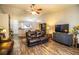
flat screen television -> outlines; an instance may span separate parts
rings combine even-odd
[[[68,33],[69,31],[69,24],[61,24],[59,25],[55,25],[55,32],[59,32]]]

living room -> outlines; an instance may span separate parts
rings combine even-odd
[[[1,43],[0,48],[1,46],[0,54],[2,55],[3,53],[3,55],[7,54],[14,55],[79,55],[79,34],[78,36],[79,32],[79,10],[78,12],[79,8],[79,5],[75,4],[0,4],[0,30],[2,30],[2,33],[0,33],[0,45]],[[4,34],[5,32],[5,36]],[[8,49],[7,47],[8,45]]]

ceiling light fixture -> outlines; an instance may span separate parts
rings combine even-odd
[[[33,12],[30,12],[34,15],[39,15],[42,10],[41,8],[36,8],[36,6],[37,5],[33,4],[29,7],[31,7],[31,11]]]

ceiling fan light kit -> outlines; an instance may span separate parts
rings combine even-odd
[[[37,15],[37,12],[33,11],[32,12],[31,11],[32,15]]]
[[[36,8],[36,5],[34,4],[32,4],[31,7],[32,12],[30,12],[34,15],[39,15],[42,10],[41,8]]]

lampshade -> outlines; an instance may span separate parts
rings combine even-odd
[[[6,32],[6,29],[3,29],[3,32]]]

